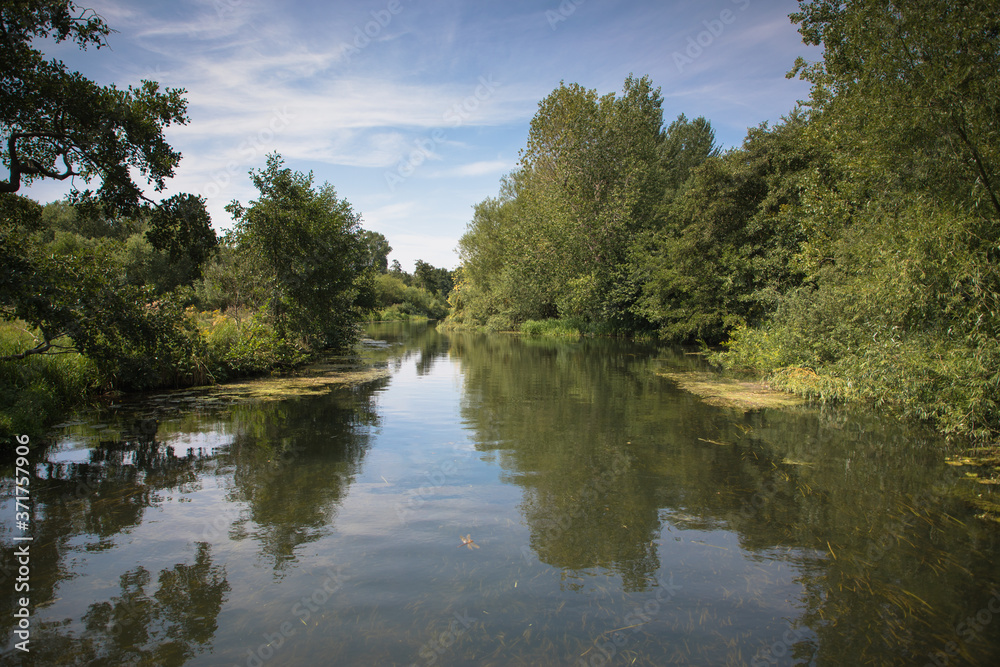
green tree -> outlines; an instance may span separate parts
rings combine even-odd
[[[639,261],[648,274],[637,310],[659,326],[664,337],[677,340],[705,339],[719,341],[731,327],[748,322],[759,322],[774,310],[781,294],[800,283],[802,277],[792,262],[805,239],[796,213],[803,183],[822,163],[819,152],[803,140],[806,123],[805,115],[794,113],[772,129],[765,125],[750,130],[742,147],[724,155],[709,158],[693,171],[682,194],[668,203],[662,228],[645,239],[646,248]]]
[[[953,3],[861,1],[845,2],[804,2],[793,16],[806,42],[824,46],[824,61],[810,65],[800,60],[793,71],[813,83],[808,124],[802,140],[826,158],[801,180],[801,206],[796,214],[805,239],[795,262],[804,277],[802,285],[781,297],[774,317],[761,327],[736,331],[725,362],[775,371],[773,382],[826,399],[865,400],[917,418],[932,419],[945,431],[993,439],[1000,430],[1000,402],[996,399],[1000,378],[1000,250],[1000,212],[997,177],[1000,166],[1000,119],[996,104],[1000,87],[1000,18],[990,2]]]
[[[215,251],[218,245],[218,239],[211,225],[211,219],[205,207],[205,199],[187,193],[169,198],[149,212],[149,228],[144,235],[154,249],[167,252],[172,262],[186,257],[192,264],[191,280],[199,277],[202,265]]]
[[[473,310],[476,320],[493,320],[496,327],[505,327],[525,320],[558,316],[574,317],[624,328],[636,326],[631,307],[639,292],[628,265],[635,236],[652,225],[664,190],[664,175],[659,162],[663,138],[662,97],[647,78],[627,77],[621,97],[612,93],[602,96],[577,84],[563,84],[540,102],[518,170],[505,179],[499,198],[482,201],[459,248],[465,269],[458,303]]]
[[[102,182],[95,199],[112,212],[131,212],[145,196],[131,177],[134,169],[160,191],[180,160],[180,153],[169,147],[162,133],[167,126],[187,123],[184,90],[173,89],[160,90],[156,82],[144,81],[138,88],[118,89],[115,85],[101,86],[68,68],[58,59],[46,59],[37,46],[46,39],[74,42],[80,49],[105,47],[111,30],[100,16],[69,1],[24,0],[0,5],[0,130],[0,158],[9,171],[8,179],[0,182],[0,193],[15,193],[25,184],[43,178],[62,180],[79,177],[86,183],[96,176]],[[95,193],[73,189],[74,198],[89,200]]]
[[[990,0],[942,4],[925,0],[856,0],[849,2],[818,0],[801,3],[799,11],[791,15],[806,43],[824,46],[823,61],[810,65],[800,58],[790,76],[797,74],[814,84],[811,103],[820,114],[825,136],[853,160],[849,175],[861,185],[882,189],[887,183],[907,189],[929,189],[992,220],[1000,219],[1000,125],[996,101],[1000,96],[1000,14]]]
[[[418,259],[415,264],[414,279],[414,284],[427,290],[432,294],[446,299],[453,287],[453,278],[451,272],[444,268],[435,267]]]
[[[708,120],[702,117],[689,121],[683,113],[666,128],[664,139],[660,146],[660,156],[662,172],[663,204],[669,206],[681,192],[692,171],[711,157],[718,157],[722,151],[716,144],[714,130]]]
[[[362,230],[361,236],[366,248],[369,259],[369,263],[378,273],[383,274],[387,273],[389,269],[388,256],[392,249],[385,236],[380,233],[368,230]]]
[[[114,86],[99,86],[55,59],[47,60],[38,47],[47,40],[75,43],[80,49],[107,47],[106,37],[112,32],[101,17],[70,2],[27,0],[0,5],[0,129],[2,161],[9,171],[9,179],[0,182],[0,256],[4,260],[0,278],[0,311],[4,320],[21,319],[37,332],[34,346],[4,357],[10,363],[32,355],[79,351],[95,361],[109,384],[149,386],[176,362],[183,348],[191,352],[192,338],[179,322],[178,304],[173,300],[152,306],[153,294],[143,286],[124,285],[109,253],[115,240],[127,237],[130,227],[116,223],[126,215],[139,213],[144,194],[131,177],[135,171],[160,191],[181,157],[164,140],[164,128],[187,120],[183,90],[160,91],[157,83],[145,82],[137,89],[120,90]],[[47,230],[39,208],[14,194],[25,184],[44,178],[62,180],[76,177],[88,182],[96,176],[102,182],[98,193],[73,191],[73,198],[88,203],[81,212],[61,208],[54,217],[69,227],[60,238],[53,229]],[[91,229],[94,242],[78,234],[81,224]]]
[[[270,154],[265,169],[250,172],[252,182],[261,195],[246,207],[236,201],[227,206],[235,221],[233,244],[239,255],[247,259],[259,271],[270,315],[281,336],[298,335],[311,344],[334,347],[353,341],[355,326],[363,310],[374,307],[373,271],[370,266],[368,251],[361,234],[360,217],[346,200],[337,198],[335,189],[328,184],[315,188],[312,175],[295,172],[285,166],[281,156]]]

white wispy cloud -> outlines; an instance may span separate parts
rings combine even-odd
[[[439,178],[471,177],[495,174],[499,176],[515,167],[515,163],[503,160],[492,160],[490,161],[479,161],[461,165],[447,169],[434,172],[428,177]]]
[[[179,0],[169,3],[140,3],[129,0],[90,0],[90,5],[119,32],[111,36],[111,51],[79,53],[69,47],[57,52],[69,65],[101,81],[129,85],[145,78],[187,90],[190,124],[167,130],[167,140],[185,155],[165,195],[186,191],[205,195],[218,228],[230,225],[224,206],[229,200],[256,198],[246,171],[263,166],[266,153],[279,152],[291,169],[316,171],[316,181],[331,181],[364,215],[367,226],[387,234],[404,266],[417,257],[454,266],[453,250],[476,201],[495,193],[501,175],[516,166],[516,160],[503,160],[521,150],[538,103],[562,80],[606,93],[619,92],[626,74],[648,75],[663,91],[667,121],[681,113],[707,116],[728,146],[738,144],[747,127],[787,112],[808,93],[808,85],[783,79],[797,54],[810,55],[785,15],[797,8],[794,0],[756,0],[712,6],[678,2],[581,4],[553,29],[544,12],[559,9],[559,2],[470,4],[467,0],[400,0],[401,12],[387,17],[388,0],[291,0],[282,4],[261,0]],[[679,71],[671,56],[725,8],[737,16],[690,65]],[[404,179],[387,188],[387,172]],[[40,190],[49,200],[61,184]]]

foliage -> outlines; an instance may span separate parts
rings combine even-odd
[[[799,58],[791,75],[798,74],[813,84],[811,106],[824,112],[818,116],[827,140],[839,148],[838,155],[846,157],[849,181],[878,190],[886,186],[905,191],[932,190],[938,198],[994,220],[1000,218],[1000,130],[996,102],[1000,94],[1000,52],[997,48],[1000,20],[994,3],[987,0],[942,4],[911,0],[900,2],[873,0],[847,3],[819,0],[802,3],[798,12],[791,15],[806,43],[824,46],[824,61],[811,65]]]
[[[121,90],[113,85],[101,86],[71,70],[57,59],[47,60],[36,47],[42,40],[71,41],[82,49],[107,47],[106,38],[112,31],[100,16],[69,1],[25,0],[0,6],[0,32],[5,40],[0,53],[0,134],[5,140],[0,155],[9,172],[9,179],[0,182],[0,192],[15,193],[23,185],[42,178],[64,180],[79,176],[86,182],[97,176],[102,182],[95,199],[113,212],[132,212],[144,195],[132,178],[133,169],[160,191],[180,160],[180,154],[167,144],[162,133],[167,126],[187,123],[184,90],[167,89],[161,92],[157,83],[144,80],[139,87]],[[94,193],[73,189],[75,197],[88,201]]]
[[[218,245],[217,237],[211,226],[211,219],[205,207],[205,199],[192,195],[177,195],[164,201],[151,212],[149,218],[149,228],[144,235],[154,249],[167,252],[171,262],[176,263],[183,258],[193,267],[191,278],[199,278],[201,266],[212,256]]]
[[[528,336],[550,336],[554,337],[567,336],[574,337],[582,335],[580,329],[572,321],[564,320],[551,319],[542,321],[530,320],[523,322],[520,326],[521,333]]]
[[[462,262],[450,300],[454,325],[539,333],[571,328],[640,334],[654,329],[660,337],[679,342],[729,340],[728,351],[714,357],[719,364],[768,371],[773,383],[819,399],[861,401],[937,423],[945,432],[993,439],[1000,433],[1000,271],[1000,118],[995,101],[1000,97],[1000,15],[984,0],[947,6],[917,2],[805,0],[793,16],[806,43],[824,46],[822,63],[796,62],[793,72],[813,83],[811,99],[776,125],[751,128],[742,146],[720,154],[708,121],[681,116],[662,129],[661,98],[646,79],[628,79],[621,97],[563,84],[540,103],[518,170],[504,178],[498,196],[479,203],[460,246]]]
[[[377,273],[384,274],[388,272],[388,255],[392,250],[385,236],[377,232],[366,230],[361,231],[361,238],[365,246],[367,253],[367,263],[375,269]]]
[[[251,172],[251,179],[261,196],[246,207],[235,201],[226,208],[236,220],[231,242],[240,260],[249,262],[257,270],[265,305],[271,321],[280,336],[301,336],[307,343],[321,347],[341,347],[354,340],[356,323],[363,312],[374,307],[373,274],[367,248],[361,236],[360,217],[346,200],[337,199],[335,188],[328,184],[314,189],[313,176],[291,171],[277,154],[268,155],[266,169]]]
[[[684,189],[670,205],[662,228],[645,238],[639,254],[647,276],[637,310],[660,327],[663,337],[681,341],[695,338],[719,341],[731,327],[747,322],[758,322],[775,308],[779,296],[802,279],[792,262],[804,238],[796,212],[803,178],[819,167],[822,155],[801,140],[807,120],[796,112],[771,129],[764,125],[750,130],[742,148],[717,157],[707,156],[702,165],[693,169]]]
[[[425,289],[433,295],[446,299],[453,288],[454,282],[451,272],[443,268],[438,268],[418,259],[415,264],[415,268],[413,278],[413,284],[417,286]]]
[[[662,127],[662,98],[647,78],[628,77],[621,96],[610,94],[601,96],[576,84],[562,84],[539,105],[518,170],[504,178],[499,195],[475,206],[474,217],[460,243],[463,272],[456,286],[452,321],[472,326],[507,327],[529,320],[563,316],[633,328],[648,326],[632,309],[640,291],[631,257],[635,236],[656,226],[656,216],[671,176],[663,168],[664,156],[685,151],[699,143],[676,136],[669,149],[664,147],[667,136]],[[671,126],[676,133],[689,130],[684,118]]]
[[[164,140],[164,128],[187,121],[184,90],[164,90],[151,81],[125,91],[95,84],[57,60],[47,60],[38,49],[47,40],[104,48],[111,30],[100,16],[66,1],[27,0],[0,6],[0,80],[0,155],[11,176],[0,184],[0,391],[4,398],[0,429],[37,429],[89,391],[146,389],[199,384],[301,364],[315,348],[344,346],[354,339],[359,318],[375,307],[375,276],[387,270],[388,241],[380,234],[360,230],[360,217],[327,185],[313,189],[311,177],[286,170],[278,156],[270,156],[266,170],[250,174],[262,197],[245,207],[233,201],[236,228],[220,246],[202,198],[182,193],[154,205],[132,179],[136,174],[161,191],[181,158]],[[14,192],[39,178],[101,180],[98,192],[73,190],[69,200],[42,207]],[[199,301],[204,306],[229,310],[207,319],[190,306]]]
[[[14,434],[35,433],[42,429],[50,415],[59,414],[66,405],[81,402],[94,387],[97,375],[94,363],[77,352],[58,355],[34,355],[20,361],[0,361],[0,439]],[[0,357],[14,356],[36,345],[38,332],[29,330],[23,321],[0,322]]]
[[[447,302],[439,296],[432,293],[423,287],[409,286],[400,278],[390,273],[377,276],[375,280],[375,299],[377,310],[373,319],[382,321],[420,319],[443,319],[448,313]]]
[[[1000,433],[1000,409],[996,397],[1000,382],[1000,276],[997,271],[999,208],[996,200],[1000,129],[995,103],[1000,84],[996,43],[1000,22],[993,7],[983,1],[930,8],[918,2],[872,2],[849,3],[809,2],[794,16],[807,43],[824,45],[824,62],[809,66],[800,61],[794,70],[814,84],[808,126],[802,140],[830,157],[825,172],[803,179],[802,207],[796,212],[806,238],[794,262],[804,274],[800,287],[783,295],[772,319],[761,326],[738,330],[720,363],[769,371],[774,384],[823,399],[858,400],[936,423],[946,433],[993,439]]]
[[[211,317],[198,327],[206,347],[206,358],[215,381],[224,381],[240,377],[255,375],[276,370],[287,370],[309,359],[303,350],[282,337],[258,314],[241,323],[215,310]]]

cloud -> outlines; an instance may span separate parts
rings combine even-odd
[[[495,174],[500,175],[514,168],[516,165],[510,162],[502,160],[493,160],[491,161],[479,161],[462,165],[452,168],[435,172],[428,176],[436,178],[467,177],[481,176]]]
[[[401,0],[402,11],[370,31],[370,41],[358,50],[355,41],[389,0],[272,3],[264,0],[179,0],[169,3],[138,3],[125,0],[91,0],[90,5],[118,32],[110,37],[112,51],[59,50],[69,66],[104,83],[135,84],[141,77],[186,90],[191,124],[167,129],[167,139],[184,157],[166,195],[184,191],[205,195],[218,227],[229,226],[225,203],[256,198],[246,171],[263,166],[266,153],[279,152],[293,170],[316,170],[316,182],[332,181],[373,226],[388,236],[402,262],[414,258],[454,265],[453,248],[475,202],[497,191],[500,176],[517,165],[501,159],[520,150],[538,103],[562,80],[606,93],[619,91],[626,74],[647,75],[663,90],[667,122],[683,111],[690,117],[705,115],[718,130],[720,142],[737,146],[748,127],[788,112],[808,91],[808,85],[783,79],[797,54],[809,55],[785,14],[795,9],[795,0],[752,0],[742,12],[743,0],[712,7],[679,2],[583,4],[553,31],[544,13],[559,4],[495,3],[473,7],[462,0]],[[672,55],[728,7],[738,16],[681,72]],[[385,174],[408,164],[419,146],[425,160],[397,190],[387,188]]]

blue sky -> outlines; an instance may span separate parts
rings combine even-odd
[[[807,83],[783,77],[798,56],[819,60],[819,49],[805,46],[787,15],[798,7],[796,0],[712,0],[703,2],[602,0],[509,0],[502,2],[459,0],[366,0],[338,1],[186,0],[158,3],[117,0],[83,0],[118,31],[109,38],[111,49],[81,51],[44,44],[45,51],[99,82],[126,86],[147,78],[188,92],[190,124],[167,130],[168,140],[184,157],[164,196],[186,191],[204,196],[218,232],[232,225],[223,207],[234,198],[245,203],[255,197],[247,171],[263,166],[267,153],[277,151],[295,171],[314,171],[317,183],[328,182],[362,214],[365,228],[385,234],[406,271],[419,259],[451,269],[459,264],[455,248],[470,219],[473,205],[498,191],[500,178],[515,167],[538,103],[564,80],[604,92],[620,92],[627,75],[648,75],[662,90],[666,123],[681,113],[709,118],[723,147],[740,145],[748,127],[778,120],[809,94]],[[61,197],[68,187],[51,183],[34,185],[26,194],[44,202]]]

